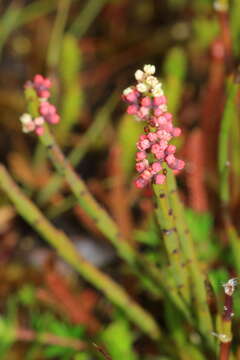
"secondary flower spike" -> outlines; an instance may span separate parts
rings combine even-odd
[[[145,133],[140,136],[136,145],[138,150],[136,154],[136,169],[139,175],[135,181],[135,185],[139,188],[142,188],[152,181],[157,184],[161,184],[165,182],[166,175],[163,172],[162,163],[166,162],[170,168],[176,171],[182,170],[185,165],[185,161],[175,158],[176,147],[168,142],[174,137],[181,135],[181,129],[173,127],[172,114],[167,111],[167,100],[162,89],[162,85],[155,76],[155,65],[145,65],[142,70],[137,70],[135,73],[136,85],[129,87],[123,91],[122,98],[128,104],[127,113],[135,116],[136,121],[145,121],[147,124],[144,129]]]
[[[48,100],[50,96],[50,90],[52,85],[50,79],[46,78],[38,74],[34,76],[33,81],[27,81],[24,88],[32,88],[36,93],[38,100],[39,105],[38,108],[38,116],[34,118],[28,113],[23,114],[20,118],[22,125],[22,130],[26,133],[34,131],[37,135],[41,136],[44,132],[44,123],[46,122],[52,124],[57,124],[61,117],[57,114],[56,107],[49,102]]]

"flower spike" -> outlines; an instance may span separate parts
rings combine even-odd
[[[174,137],[180,136],[181,132],[181,128],[174,128],[172,121],[172,114],[167,111],[167,100],[162,89],[162,85],[154,75],[155,71],[155,65],[144,65],[143,70],[138,69],[135,73],[136,85],[129,87],[123,91],[122,98],[128,104],[127,113],[135,116],[136,121],[146,121],[145,134],[141,135],[136,145],[138,150],[136,157],[136,169],[139,174],[135,182],[136,187],[142,188],[152,181],[157,184],[161,184],[165,182],[166,177],[162,172],[162,163],[166,162],[169,167],[177,172],[181,170],[185,167],[185,162],[176,158],[175,155],[176,147],[173,145],[169,145],[169,141]]]

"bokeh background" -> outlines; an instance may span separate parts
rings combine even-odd
[[[227,277],[227,271],[234,273],[233,256],[228,247],[228,242],[221,217],[221,200],[219,196],[219,175],[218,166],[219,136],[225,101],[228,81],[236,74],[240,51],[240,4],[238,0],[226,1],[196,0],[15,0],[1,0],[0,8],[0,158],[27,195],[38,205],[53,224],[67,232],[76,246],[87,259],[113,277],[136,299],[153,313],[160,322],[166,325],[159,303],[139,289],[134,276],[125,264],[120,261],[114,250],[96,229],[94,223],[81,210],[67,187],[54,183],[53,169],[47,160],[45,151],[33,135],[27,136],[21,132],[19,117],[25,110],[23,84],[37,73],[50,77],[53,82],[52,98],[61,116],[61,123],[52,129],[65,154],[70,155],[76,169],[85,180],[91,192],[109,211],[133,246],[146,253],[152,261],[165,263],[157,251],[158,246],[153,223],[148,219],[153,207],[150,190],[138,191],[133,186],[135,147],[136,139],[142,130],[141,125],[125,114],[121,96],[122,90],[134,82],[134,72],[145,64],[154,64],[168,97],[169,109],[174,115],[174,122],[183,129],[183,136],[176,141],[179,153],[186,162],[186,169],[178,178],[182,198],[188,208],[188,221],[194,233],[199,255],[206,269],[221,287],[221,279]],[[146,337],[135,333],[128,321],[99,292],[84,281],[56,256],[55,252],[19,217],[3,192],[0,198],[0,337],[1,360],[62,359],[87,360],[108,357],[95,349],[80,351],[81,343],[93,338],[110,352],[113,360],[159,359],[185,359],[168,347],[161,351]],[[229,152],[231,199],[228,205],[232,223],[239,229],[240,175],[239,157],[240,129],[238,113],[234,113],[229,132],[231,146]],[[192,333],[192,344],[199,342],[197,335]],[[39,340],[38,333],[45,335]]]

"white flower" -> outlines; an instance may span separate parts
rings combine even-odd
[[[139,92],[143,93],[147,91],[148,89],[147,85],[143,83],[138,83],[136,87]]]
[[[155,77],[151,75],[146,78],[146,83],[151,86],[154,87],[158,85],[158,84],[161,85],[156,77]]]
[[[144,72],[141,70],[137,70],[135,73],[135,79],[138,81],[142,81],[144,78]]]
[[[35,129],[35,125],[33,121],[30,122],[26,124],[23,124],[22,130],[24,133],[28,133],[34,130]]]
[[[21,115],[20,120],[22,124],[28,124],[32,122],[32,118],[30,114],[26,113],[25,113]]]
[[[152,90],[153,97],[154,96],[162,96],[164,94],[162,89],[162,85],[160,83],[156,85]]]
[[[129,94],[133,91],[131,87],[126,88],[123,92],[123,95],[127,96]]]
[[[144,65],[144,72],[149,75],[153,75],[155,73],[155,69],[156,70],[154,65],[146,64],[148,65]]]
[[[165,104],[160,105],[159,107],[162,112],[166,112],[167,110],[167,105]]]

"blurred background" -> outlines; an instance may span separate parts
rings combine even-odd
[[[109,211],[133,246],[145,252],[151,261],[164,263],[154,231],[154,225],[150,216],[153,206],[149,188],[141,192],[133,186],[134,175],[135,143],[142,130],[141,124],[124,114],[125,108],[121,101],[121,92],[134,82],[134,72],[145,64],[154,64],[168,98],[169,108],[174,115],[174,123],[183,129],[183,136],[175,142],[179,153],[186,162],[186,169],[178,178],[182,199],[188,207],[188,220],[198,245],[200,259],[218,280],[232,269],[232,255],[228,248],[220,215],[218,159],[219,131],[224,106],[227,80],[237,71],[240,43],[240,2],[231,0],[229,10],[226,1],[197,0],[11,0],[1,0],[0,8],[0,157],[22,189],[43,211],[53,224],[67,232],[76,246],[87,259],[117,280],[131,295],[163,321],[159,309],[159,303],[140,290],[127,266],[121,262],[110,245],[99,233],[94,224],[81,210],[65,184],[59,183],[41,145],[37,143],[36,138],[22,133],[19,118],[25,110],[23,84],[37,73],[50,77],[53,82],[52,100],[61,115],[61,123],[52,129],[64,152],[87,183],[91,192]],[[95,339],[109,350],[113,359],[136,360],[179,359],[178,355],[165,350],[161,353],[146,337],[134,334],[127,320],[99,293],[82,279],[57,257],[53,250],[19,217],[5,195],[1,192],[0,203],[0,342],[1,359],[13,360],[54,359],[90,360],[107,357],[99,351],[81,350],[86,340]],[[240,141],[239,118],[235,115],[230,129],[231,195],[229,210],[236,228],[239,228],[240,177],[239,154]],[[45,334],[40,339],[38,333]]]

